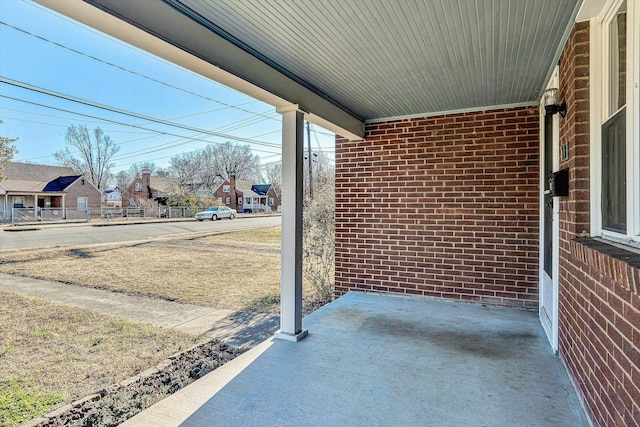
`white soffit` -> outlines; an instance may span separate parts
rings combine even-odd
[[[532,102],[537,102],[560,52],[559,48],[580,4],[578,0],[325,0],[165,0],[184,13],[224,33],[247,48],[257,52],[277,67],[290,73],[364,120]]]
[[[580,5],[579,0],[310,0],[85,0],[186,51],[280,98],[296,104],[310,115],[348,130],[354,135],[361,135],[359,127],[363,121],[377,121],[385,118],[536,103],[559,56]],[[215,44],[208,39],[223,40],[237,48],[238,58],[229,58],[230,49],[202,51],[202,45]],[[51,0],[36,0],[58,11],[58,2]],[[185,26],[185,18],[194,21]]]

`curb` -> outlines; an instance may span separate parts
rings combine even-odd
[[[10,232],[15,232],[30,231],[34,231],[41,230],[45,227],[27,226],[29,227],[19,228],[9,228],[3,229],[3,231]]]
[[[25,225],[3,226],[0,225],[0,231],[14,232],[23,231],[36,231],[51,228],[82,227],[100,227],[117,226],[130,225],[153,224],[165,223],[188,222],[196,221],[192,218],[176,218],[174,219],[163,219],[137,220],[97,223],[86,222],[78,223],[68,223],[40,224],[36,225],[32,224]],[[235,219],[240,219],[256,217],[265,217],[282,216],[279,212],[278,214],[266,214],[262,215],[250,214],[240,214],[235,217]]]

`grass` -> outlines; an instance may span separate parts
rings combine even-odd
[[[203,238],[204,241],[239,243],[253,245],[257,245],[264,244],[276,246],[280,249],[281,239],[281,231],[280,227],[271,227],[273,228],[268,228],[257,231],[252,231],[220,234]]]
[[[138,324],[97,314],[87,310],[78,309],[0,291],[0,355],[0,426],[16,425],[40,415],[59,403],[94,393],[158,363],[169,356],[196,343],[198,339],[176,331],[166,330],[143,324]]]
[[[33,250],[0,251],[0,271],[27,277],[40,278],[132,294],[150,296],[215,308],[267,312],[277,312],[279,308],[280,260],[280,228],[224,234],[206,237],[163,240],[130,246],[121,244]],[[14,426],[50,410],[56,404],[91,394],[131,376],[194,344],[198,338],[173,331],[104,316],[89,311],[59,305],[0,291],[0,426]],[[312,289],[304,283],[304,292]]]
[[[0,426],[11,426],[20,424],[29,420],[43,413],[56,404],[64,401],[64,396],[57,393],[49,393],[33,382],[27,382],[21,378],[0,382]]]
[[[160,241],[130,246],[120,245],[38,251],[5,251],[0,253],[0,271],[8,273],[133,294],[149,296],[214,308],[270,312],[277,310],[280,282],[280,228],[257,231],[227,234],[203,238]]]

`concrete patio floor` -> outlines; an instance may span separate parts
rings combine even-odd
[[[309,330],[309,336],[299,343],[270,339],[123,424],[127,426],[331,426],[335,425],[434,426],[583,426],[589,425],[565,370],[550,346],[534,312],[516,309],[375,294],[349,293],[304,319],[303,326]]]

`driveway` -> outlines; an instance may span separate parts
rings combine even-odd
[[[0,231],[0,250],[23,249],[52,246],[69,245],[85,245],[129,242],[161,237],[176,236],[187,234],[226,231],[239,231],[267,227],[277,226],[281,224],[281,216],[258,216],[238,218],[232,221],[227,220],[199,222],[195,221],[169,222],[157,222],[145,224],[136,224],[96,226],[90,223],[81,225],[80,224],[23,228],[28,231],[14,232]]]

